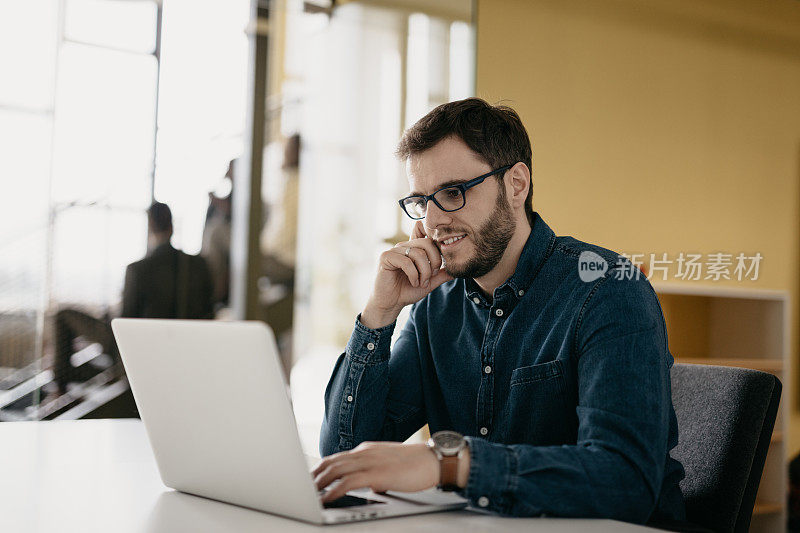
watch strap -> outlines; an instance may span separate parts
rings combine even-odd
[[[440,456],[440,478],[439,489],[447,491],[452,491],[458,489],[457,480],[459,460],[459,455],[455,455],[451,456]]]

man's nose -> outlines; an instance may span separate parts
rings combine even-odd
[[[449,225],[453,222],[449,212],[444,211],[437,206],[436,203],[430,200],[427,205],[426,216],[424,222],[424,226],[429,233],[438,226]]]

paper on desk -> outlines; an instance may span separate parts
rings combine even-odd
[[[449,492],[441,491],[434,488],[422,491],[409,493],[410,492],[386,491],[387,495],[410,502],[422,504],[443,505],[464,504],[469,501],[454,492]]]

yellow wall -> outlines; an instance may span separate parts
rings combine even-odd
[[[493,102],[504,100],[519,111],[534,143],[534,206],[559,235],[569,235],[622,252],[669,253],[759,252],[764,256],[758,281],[718,282],[739,286],[788,290],[792,298],[792,366],[797,367],[800,205],[800,2],[793,0],[761,2],[694,0],[477,0],[477,95]],[[797,398],[797,371],[793,370],[789,380],[792,420],[787,450],[793,455],[800,449],[800,410]]]

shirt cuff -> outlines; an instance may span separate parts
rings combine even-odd
[[[396,323],[396,321],[386,326],[376,329],[372,329],[365,326],[360,321],[361,315],[359,314],[356,320],[355,327],[347,346],[346,351],[349,357],[359,362],[368,363],[382,362],[388,360],[390,349],[391,339]]]
[[[517,459],[512,449],[507,446],[492,443],[480,438],[466,436],[470,457],[470,468],[466,487],[459,492],[475,507],[501,513],[506,513],[511,503],[511,495],[515,489],[517,465]]]

